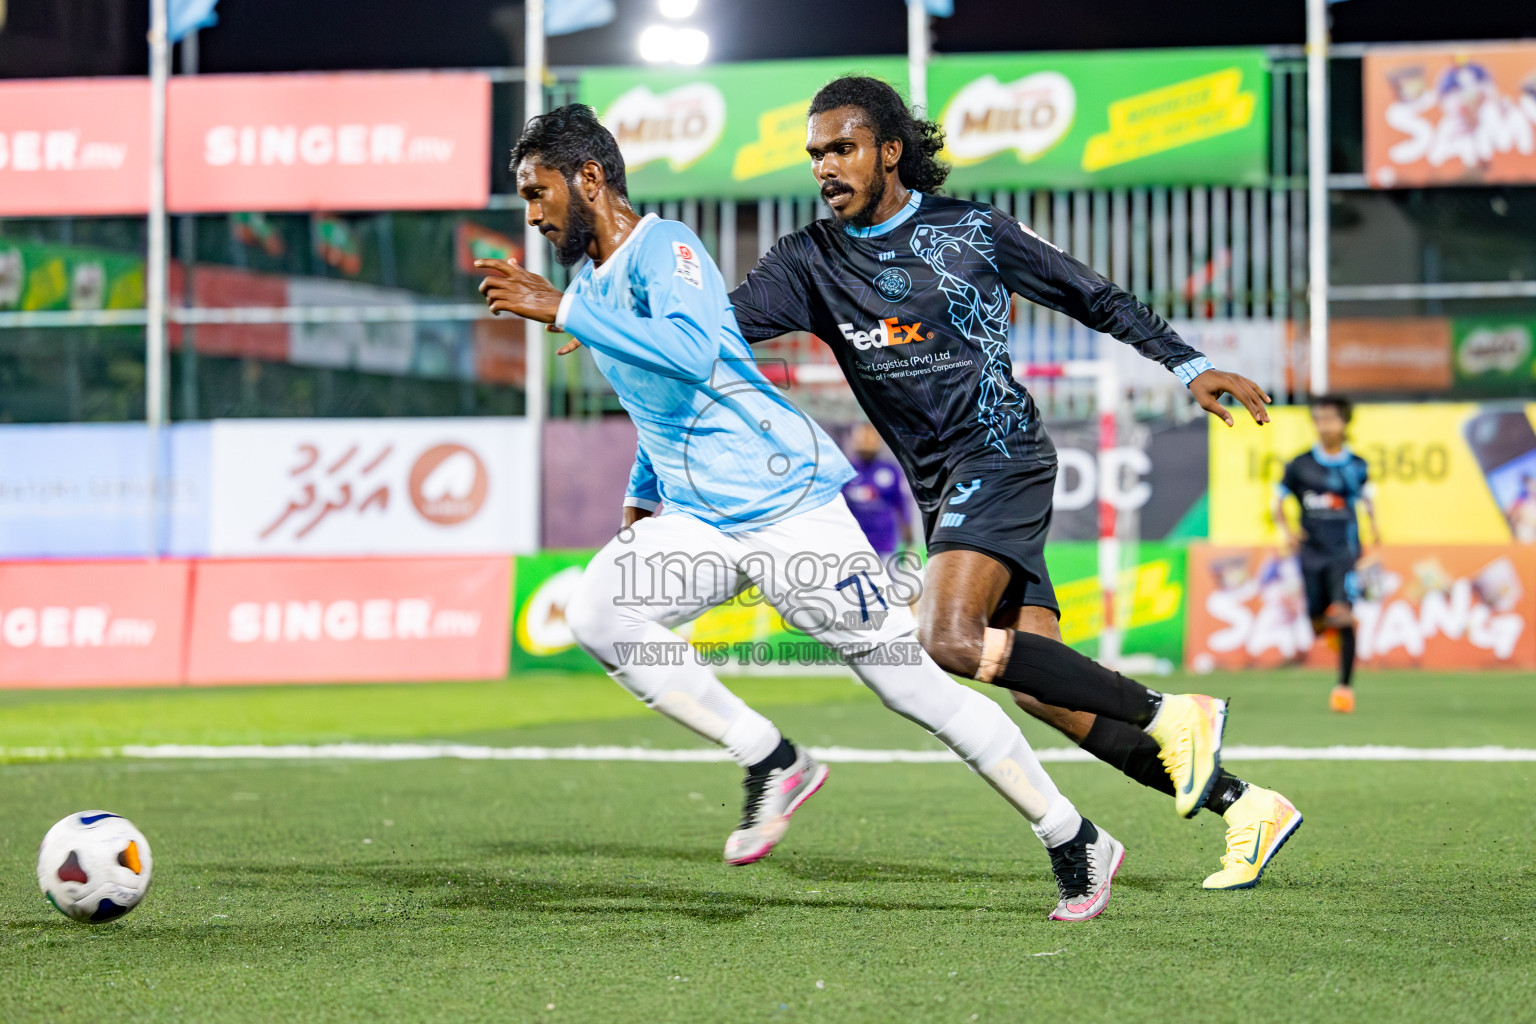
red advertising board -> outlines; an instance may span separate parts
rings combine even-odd
[[[1536,181],[1536,45],[1523,43],[1482,45],[1446,44],[1385,50],[1368,54],[1363,61],[1366,177],[1371,186],[1385,189],[1438,185],[1528,184]]]
[[[484,208],[489,196],[491,85],[483,73],[377,73],[198,76],[171,82],[168,95],[167,198],[172,212]],[[150,187],[150,86],[145,78],[0,82],[0,217],[146,214]]]
[[[1330,319],[1328,361],[1330,382],[1341,391],[1379,394],[1446,391],[1453,385],[1451,319],[1443,317],[1411,317],[1365,318],[1343,317]],[[1310,374],[1310,344],[1305,323],[1287,322],[1286,347],[1287,386],[1292,390],[1304,390]]]
[[[196,563],[187,680],[193,684],[346,681],[385,681],[498,678],[505,674],[508,657],[511,559],[506,556],[426,559],[250,560],[213,560]]]
[[[475,73],[349,73],[345,74],[204,76],[171,82],[168,104],[168,202],[173,212],[482,208],[489,196],[491,89],[488,77]]]
[[[0,563],[0,686],[86,686],[169,683],[180,679],[190,565],[180,561]]]
[[[147,210],[150,186],[150,90],[144,79],[100,79],[88,80],[20,81],[0,83],[0,217],[80,215],[141,214]]]
[[[199,263],[193,270],[193,305],[206,308],[269,307],[280,308],[289,304],[288,279],[279,275],[261,274],[241,268]],[[278,362],[288,361],[290,349],[290,329],[287,323],[265,324],[202,324],[192,328],[195,350],[209,356],[246,357]],[[177,261],[169,266],[169,291],[172,296],[185,296],[185,268]],[[182,343],[184,327],[172,323],[168,331],[172,347],[179,348]]]
[[[1388,546],[1374,552],[1364,573],[1373,591],[1355,605],[1358,654],[1364,666],[1431,669],[1536,668],[1536,545]],[[1328,644],[1316,641],[1309,623],[1296,559],[1279,555],[1273,548],[1191,546],[1189,557],[1186,659],[1195,670],[1271,667],[1300,661],[1323,669],[1336,664],[1337,656]]]

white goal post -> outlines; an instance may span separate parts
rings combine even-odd
[[[1097,562],[1102,601],[1103,624],[1100,636],[1098,661],[1112,668],[1121,665],[1124,627],[1117,606],[1122,554],[1119,532],[1120,518],[1111,497],[1117,464],[1112,454],[1118,444],[1120,417],[1124,401],[1115,364],[1109,360],[1098,359],[1017,365],[1014,374],[1020,379],[1090,379],[1094,382],[1095,409],[1097,424]]]

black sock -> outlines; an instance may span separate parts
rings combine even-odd
[[[1169,796],[1174,794],[1173,785],[1158,757],[1159,745],[1140,728],[1099,716],[1079,746],[1100,760],[1116,768],[1132,780]],[[1222,768],[1204,805],[1217,814],[1223,814],[1246,790],[1247,784]]]
[[[1137,726],[1144,726],[1151,721],[1162,702],[1159,694],[1095,662],[1059,641],[1021,631],[1012,631],[1012,649],[1002,670],[991,680],[993,684],[1024,693],[1044,703],[1077,711],[1085,711]]]
[[[1134,781],[1170,796],[1174,795],[1174,787],[1158,757],[1159,745],[1142,730],[1132,725],[1099,716],[1079,746],[1100,760],[1118,769]]]
[[[792,743],[786,739],[781,737],[779,745],[764,759],[748,767],[748,775],[762,775],[774,770],[781,770],[789,767],[794,763],[797,753]]]
[[[1203,806],[1217,814],[1224,815],[1230,806],[1246,792],[1247,784],[1223,769],[1219,770],[1218,776],[1212,784],[1211,791]]]
[[[1340,662],[1339,685],[1347,687],[1352,685],[1352,678],[1356,657],[1356,629],[1352,626],[1338,629],[1340,645]]]

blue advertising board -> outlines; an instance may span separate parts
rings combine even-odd
[[[209,425],[194,423],[169,426],[158,431],[160,456],[157,473],[150,431],[144,424],[82,424],[0,425],[0,559],[198,556],[208,553]]]

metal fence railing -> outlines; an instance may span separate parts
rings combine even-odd
[[[1007,191],[969,197],[990,201],[1143,299],[1160,314],[1177,322],[1304,323],[1307,315],[1306,68],[1298,49],[1271,50],[1270,109],[1271,138],[1268,183],[1251,187],[1183,186]],[[0,310],[0,419],[34,416],[49,403],[23,391],[57,380],[59,417],[80,406],[67,396],[85,383],[132,388],[142,383],[143,364],[133,371],[131,351],[113,339],[146,325],[144,309]],[[169,323],[195,329],[202,326],[447,324],[475,332],[488,315],[472,292],[473,281],[446,275],[430,286],[386,279],[382,272],[368,282],[405,290],[392,300],[341,305],[243,303],[202,307],[173,292]],[[728,280],[734,282],[781,236],[825,214],[807,175],[805,193],[746,201],[699,198],[641,205],[642,210],[685,222],[698,234]],[[1340,304],[1536,299],[1536,283],[1527,280],[1429,281],[1336,284],[1332,300]],[[1015,313],[1014,354],[1020,364],[1109,357],[1104,340],[1059,313],[1020,302]],[[549,362],[550,414],[591,417],[618,407],[586,351]],[[388,266],[453,259],[442,247],[450,232],[427,221],[467,216],[462,213],[414,214],[408,228],[385,213],[371,237],[388,243]],[[219,215],[180,219],[175,256],[185,262],[222,264],[244,255],[220,240]],[[494,86],[493,152],[506,154],[520,122],[520,69],[487,69]],[[440,405],[445,414],[520,405],[521,384],[499,381],[464,380]],[[501,217],[507,234],[518,238],[521,202],[513,193],[509,170],[497,163],[486,216]],[[1087,414],[1093,397],[1069,380],[1040,386],[1049,413]],[[296,367],[282,379],[317,396],[334,392],[340,375],[370,371]],[[545,105],[574,101],[578,95],[579,68],[554,68]],[[812,405],[836,410],[852,401],[834,382],[819,378],[801,394]],[[115,355],[86,359],[74,384],[45,364],[49,350]],[[1261,383],[1281,401],[1301,387],[1279,353]],[[197,395],[197,359],[172,353],[173,394]],[[212,354],[206,359],[239,361],[219,372],[230,381],[262,376],[258,356]],[[1133,393],[1133,405],[1143,412],[1180,412],[1182,399],[1168,392]],[[1349,165],[1329,179],[1336,200],[1361,190],[1364,177]],[[1364,47],[1337,47],[1333,77],[1353,75]],[[787,344],[773,354],[796,364],[829,360],[803,344]],[[80,234],[141,241],[142,230],[126,220],[115,234],[99,224]],[[174,415],[208,415],[196,400],[172,400]],[[404,384],[369,388],[391,394],[412,384],[412,372],[403,372]],[[0,245],[24,227],[0,222]],[[569,272],[553,264],[550,274],[557,285],[567,284]],[[61,223],[56,240],[67,242],[74,233]],[[346,406],[324,409],[318,415],[346,414]],[[288,274],[316,273],[295,262]]]

